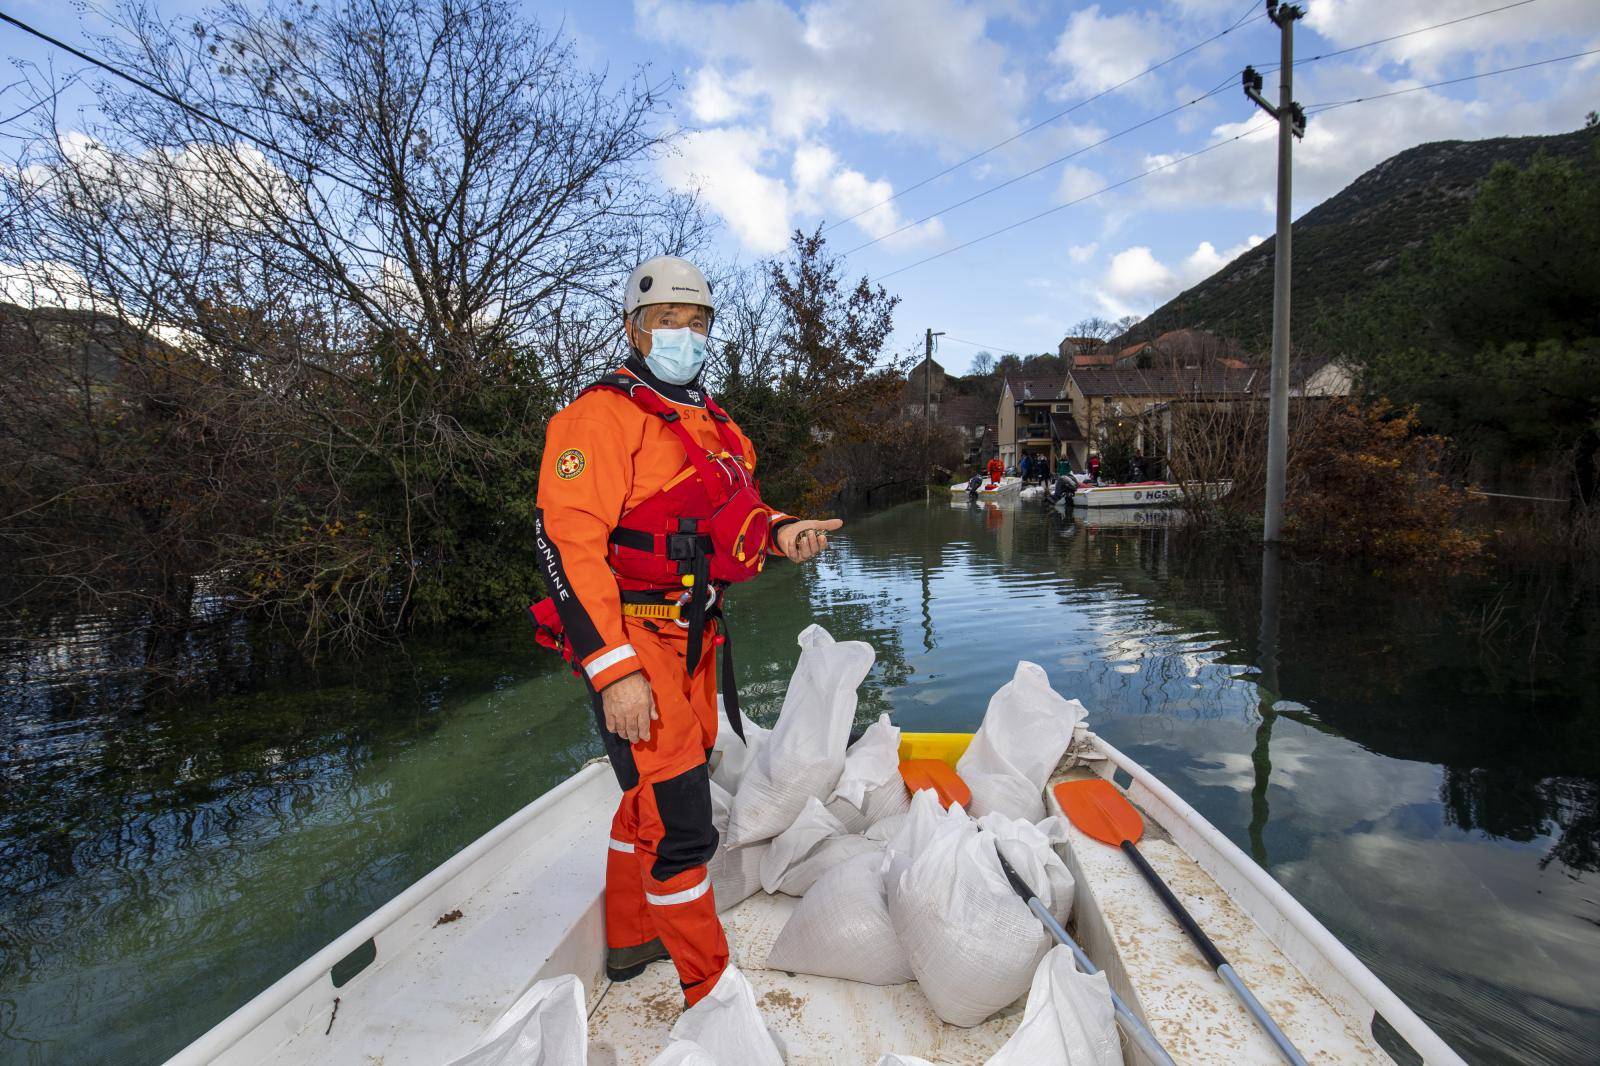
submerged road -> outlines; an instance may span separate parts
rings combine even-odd
[[[985,506],[934,498],[852,521],[818,567],[778,566],[730,599],[745,705],[758,719],[777,712],[800,630],[812,621],[879,650],[859,711],[864,721],[887,709],[904,729],[971,729],[1020,657],[1042,665],[1059,691],[1086,703],[1095,729],[1157,773],[1270,871],[1472,1062],[1584,1062],[1600,1029],[1600,681],[1593,667],[1600,611],[1555,575],[1534,572],[1422,581],[1330,568],[1285,567],[1275,617],[1262,627],[1258,561],[1174,536],[1160,511],[1071,520],[1032,500]],[[35,1064],[156,1062],[170,1054],[422,874],[600,752],[578,684],[535,646],[520,617],[493,633],[414,641],[406,653],[308,671],[257,632],[234,626],[172,652],[212,683],[206,695],[163,699],[137,676],[117,681],[52,680],[62,668],[148,655],[144,641],[88,619],[65,629],[47,655],[5,651],[0,731],[0,1061]]]

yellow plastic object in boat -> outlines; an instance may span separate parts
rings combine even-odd
[[[902,732],[899,750],[899,756],[902,761],[919,760],[936,760],[954,767],[969,745],[973,737],[971,733]]]

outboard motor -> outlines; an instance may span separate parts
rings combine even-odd
[[[967,484],[967,492],[969,496],[976,496],[984,480],[983,474],[973,475]]]

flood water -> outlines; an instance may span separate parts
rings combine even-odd
[[[1041,664],[1061,693],[1084,701],[1096,730],[1157,773],[1275,876],[1471,1062],[1592,1062],[1600,1028],[1600,605],[1596,589],[1562,574],[1496,571],[1446,579],[1287,564],[1263,628],[1260,561],[1169,531],[1156,513],[1085,525],[1032,502],[986,507],[933,499],[855,520],[819,566],[777,566],[731,601],[745,706],[761,721],[776,713],[801,629],[813,621],[879,649],[859,716],[890,710],[903,729],[971,729],[1021,657]],[[145,1063],[164,1059],[451,854],[600,753],[578,683],[534,647],[521,618],[494,632],[415,642],[407,651],[312,670],[246,627],[226,626],[167,649],[91,625],[63,629],[51,643],[0,647],[0,1063]],[[162,695],[142,678],[67,681],[67,674],[157,656],[209,685],[202,694]]]

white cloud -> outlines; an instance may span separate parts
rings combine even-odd
[[[1130,12],[1102,16],[1099,5],[1092,5],[1071,14],[1050,58],[1068,71],[1068,80],[1064,88],[1075,93],[1095,93],[1109,88],[1149,68],[1171,46],[1162,20],[1153,14]]]
[[[91,309],[95,304],[87,279],[73,266],[59,262],[31,261],[20,263],[0,263],[0,300],[24,307],[60,307],[72,309]]]
[[[1147,246],[1134,246],[1116,254],[1113,258],[1104,280],[1104,290],[1122,306],[1132,303],[1152,305],[1161,293],[1169,291],[1175,282],[1175,276],[1172,270],[1158,260]]]
[[[1086,245],[1073,245],[1068,248],[1068,255],[1071,261],[1076,264],[1083,264],[1092,259],[1098,249],[1098,242],[1092,242]]]
[[[824,141],[827,127],[840,125],[932,143],[943,153],[963,151],[1016,129],[1025,82],[1004,48],[987,38],[988,19],[1011,14],[1006,5],[973,5],[954,0],[887,0],[864,6],[845,0],[812,0],[794,11],[775,0],[739,0],[723,4],[684,0],[635,0],[640,35],[688,52],[702,64],[694,73],[684,102],[695,121],[710,128],[686,136],[677,157],[662,162],[660,171],[673,189],[697,188],[747,250],[764,253],[780,249],[796,214],[842,219],[861,213],[851,224],[873,239],[887,239],[892,247],[929,242],[944,235],[938,219],[889,238],[906,223],[894,204],[877,206],[894,194],[893,186],[844,163]]]
[[[1498,67],[1508,55],[1523,56],[1522,46],[1537,44],[1538,58],[1582,50],[1576,43],[1600,35],[1600,5],[1591,0],[1543,0],[1537,3],[1402,38],[1356,54],[1356,61],[1372,67],[1389,62],[1407,63],[1428,81],[1446,60],[1471,52],[1482,70]],[[1335,45],[1347,46],[1431,26],[1493,7],[1478,0],[1435,0],[1427,5],[1397,4],[1390,0],[1323,0],[1310,6],[1304,24]],[[1551,47],[1569,43],[1575,47]]]
[[[1104,177],[1092,169],[1069,164],[1063,168],[1056,192],[1057,202],[1066,203],[1078,200],[1105,187],[1108,183]]]
[[[1310,115],[1306,136],[1294,148],[1294,185],[1296,214],[1339,192],[1367,170],[1400,151],[1431,141],[1564,132],[1577,128],[1593,103],[1593,73],[1568,63],[1527,75],[1533,80],[1517,87],[1497,81],[1496,92],[1465,101],[1431,89]],[[1181,209],[1235,207],[1272,211],[1275,194],[1276,146],[1274,127],[1264,115],[1214,127],[1210,143],[1226,140],[1255,127],[1265,127],[1241,141],[1151,175],[1139,183],[1137,195],[1140,207]],[[1319,70],[1296,82],[1296,96],[1306,103],[1347,99],[1418,85],[1421,79],[1385,80],[1368,71],[1345,67]],[[1142,169],[1163,163],[1182,153],[1146,156]]]
[[[1113,257],[1096,293],[1096,299],[1104,310],[1116,316],[1132,313],[1145,313],[1214,273],[1245,251],[1261,243],[1262,236],[1252,235],[1243,242],[1219,253],[1211,242],[1202,240],[1195,250],[1173,267],[1166,265],[1146,246],[1135,246],[1118,253]]]
[[[987,142],[1016,128],[1015,115],[1024,103],[1025,77],[1013,68],[1005,48],[987,37],[988,12],[953,0],[887,0],[865,5],[846,0],[814,0],[795,11],[774,0],[743,0],[723,5],[689,0],[636,0],[635,9],[643,36],[682,47],[722,73],[721,87],[748,107],[764,105],[770,130],[779,137],[800,141],[834,120],[868,132],[912,135],[955,149]]]
[[[696,73],[688,94],[689,111],[698,122],[709,124],[721,124],[738,117],[746,110],[745,103],[737,97],[720,73],[713,68],[703,68]]]
[[[894,192],[890,182],[869,180],[860,172],[843,166],[832,149],[818,143],[807,143],[795,150],[792,168],[796,207],[799,211],[840,219],[854,217],[854,224],[875,239],[887,238],[889,247],[906,247],[934,240],[944,235],[942,223],[936,218],[896,234],[906,224],[895,204],[886,202]]]
[[[790,229],[790,192],[785,182],[762,174],[758,168],[771,148],[765,134],[758,130],[734,127],[686,133],[677,143],[677,151],[664,157],[659,164],[660,174],[669,187],[677,191],[698,190],[707,204],[725,220],[732,231],[745,246],[763,255],[779,251],[786,245]]]

